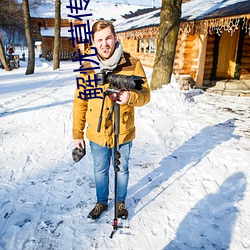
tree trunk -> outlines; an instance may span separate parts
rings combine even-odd
[[[59,48],[60,46],[60,30],[61,12],[61,0],[55,0],[55,25],[54,40],[53,57],[53,70],[60,68]]]
[[[28,63],[25,75],[33,74],[34,73],[35,63],[35,56],[34,43],[32,35],[32,31],[30,17],[29,4],[28,0],[22,0],[22,6],[24,18],[25,34],[28,47]]]
[[[6,57],[3,44],[2,43],[1,36],[0,39],[0,60],[2,65],[6,71],[10,71],[11,69],[6,59]]]
[[[181,13],[181,6],[182,0],[162,0],[162,5],[160,17],[160,28],[157,48],[155,61],[153,70],[152,79],[150,86],[152,90],[156,89],[161,88],[163,84],[167,84],[170,83],[174,60],[175,56],[175,52],[178,35]]]

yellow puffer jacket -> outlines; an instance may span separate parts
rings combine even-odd
[[[99,134],[97,131],[98,123],[103,99],[95,98],[84,100],[78,97],[80,92],[84,92],[84,88],[80,87],[79,89],[76,88],[73,106],[73,140],[84,138],[84,131],[86,122],[87,122],[86,137],[91,141],[103,146],[108,145],[109,148],[114,147],[113,124],[114,114],[112,114],[112,120],[107,119],[109,113],[112,106],[112,102],[109,97],[106,97],[102,116],[101,128]],[[128,104],[120,105],[120,127],[119,144],[131,141],[135,138],[134,111],[134,106],[142,106],[148,103],[150,99],[150,91],[143,68],[139,60],[137,60],[129,54],[124,52],[119,64],[112,74],[130,75],[134,75],[143,77],[144,84],[142,86],[142,90],[130,90],[130,98]],[[109,83],[102,86],[98,85],[97,87],[103,89],[103,93],[109,87]],[[95,72],[92,70],[88,72],[92,80]],[[86,81],[88,79],[88,75],[80,74],[79,77],[83,77]],[[85,67],[86,68],[91,65],[88,63]]]

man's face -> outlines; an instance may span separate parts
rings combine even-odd
[[[112,56],[115,49],[115,45],[117,40],[116,38],[109,27],[106,28],[101,30],[97,32],[95,32],[94,37],[94,44],[97,49],[98,54],[104,59],[108,59]]]

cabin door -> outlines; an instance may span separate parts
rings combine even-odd
[[[221,78],[219,79],[226,78],[233,78],[235,73],[236,61],[238,46],[239,30],[237,30],[233,33],[232,37],[229,32],[225,31],[221,34],[221,37],[219,47],[218,63],[217,66],[216,78]]]

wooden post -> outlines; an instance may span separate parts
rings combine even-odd
[[[206,55],[207,41],[207,35],[205,36],[204,34],[200,34],[199,39],[199,47],[198,62],[196,76],[195,82],[197,87],[202,87],[203,85],[204,72],[205,64]]]

